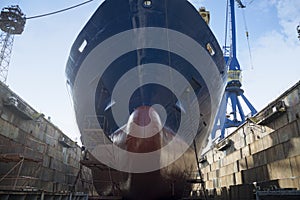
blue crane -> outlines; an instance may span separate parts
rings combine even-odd
[[[241,87],[241,70],[240,65],[237,58],[236,49],[236,34],[235,11],[235,1],[240,8],[245,8],[241,0],[227,0],[226,25],[225,37],[224,56],[225,61],[228,68],[228,78],[227,85],[225,91],[216,121],[214,129],[212,133],[212,139],[215,139],[217,129],[221,131],[220,139],[224,138],[226,129],[232,127],[237,127],[244,123],[246,119],[246,117],[241,104],[240,96],[251,112],[251,116],[255,115],[257,112],[256,110],[250,102],[244,95],[244,91]],[[229,47],[227,44],[227,37],[228,23],[231,27],[230,32],[231,39]],[[231,107],[232,111],[227,115],[227,107]],[[246,32],[247,36],[248,38],[248,32]],[[231,104],[229,104],[229,99]]]

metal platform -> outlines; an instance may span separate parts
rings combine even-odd
[[[17,200],[87,200],[89,199],[87,194],[71,194],[73,193],[67,194],[56,194],[40,192],[16,192],[4,191],[0,191],[0,199],[3,200],[12,200],[10,199]]]

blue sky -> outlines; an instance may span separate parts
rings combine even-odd
[[[43,113],[47,116],[51,116],[51,121],[73,139],[79,140],[79,135],[70,98],[66,88],[64,69],[71,46],[80,30],[100,4],[101,0],[96,0],[91,3],[64,13],[38,19],[28,20],[23,35],[15,37],[13,50],[7,82],[10,88],[18,94],[38,111]],[[300,80],[300,42],[297,37],[296,27],[300,21],[300,0],[243,0],[247,7],[244,11],[248,28],[252,55],[253,69],[251,67],[245,33],[245,27],[241,9],[237,9],[238,58],[243,72],[243,87],[246,95],[256,108],[260,110],[286,90]],[[18,4],[26,15],[28,17],[62,9],[84,1],[82,0],[55,0],[49,1],[32,0],[28,1],[22,0],[0,0],[0,7]],[[226,0],[190,0],[196,7],[205,6],[211,13],[211,27],[222,47],[224,43],[225,8]]]

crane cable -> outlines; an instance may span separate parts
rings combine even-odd
[[[249,54],[250,63],[252,71],[254,69],[253,64],[252,54],[249,38],[249,33],[246,20],[245,13],[244,9],[242,9],[243,20],[244,22],[245,27],[245,31],[246,35],[248,48]]]
[[[24,18],[27,20],[30,19],[34,19],[48,16],[56,14],[63,12],[79,7],[83,5],[91,2],[95,0],[89,0],[87,1],[86,1],[82,3],[80,3],[76,5],[66,8],[52,12],[38,15],[33,16],[29,17]]]

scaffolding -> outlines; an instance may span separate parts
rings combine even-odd
[[[32,157],[20,154],[14,153],[16,154],[10,153],[12,154],[0,154],[0,162],[11,163],[16,163],[1,177],[0,178],[0,183],[3,182],[9,185],[3,185],[1,184],[0,188],[3,190],[10,190],[14,191],[19,190],[36,190],[36,188],[29,186],[28,183],[30,181],[36,181],[41,168],[41,160],[36,159]],[[36,172],[31,176],[21,176],[21,172],[23,168],[24,162],[32,162],[37,164],[35,169],[32,171]]]

